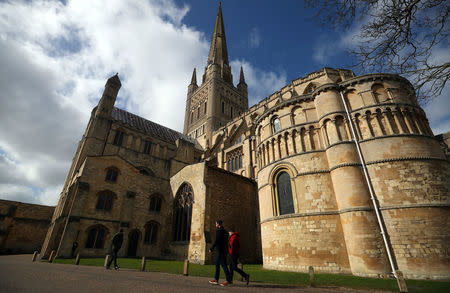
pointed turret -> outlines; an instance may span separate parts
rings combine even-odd
[[[121,82],[118,76],[118,72],[107,80],[103,94],[98,104],[95,116],[103,116],[108,117],[110,116],[116,100],[119,90],[121,87]]]
[[[240,72],[240,77],[239,84],[246,84],[245,82],[244,71],[243,73],[243,68],[241,65]]]
[[[189,84],[188,88],[188,97],[198,88],[196,74],[196,70],[195,67],[192,75],[190,86]]]
[[[194,68],[191,80],[191,83],[189,84],[193,85],[197,85],[196,69],[197,68]]]
[[[244,104],[247,109],[248,107],[248,88],[246,83],[245,80],[243,69],[243,68],[241,65],[240,72],[240,77],[239,82],[237,86],[238,91],[240,91],[245,100],[244,99]]]
[[[213,64],[211,63],[220,64],[224,64],[229,65],[227,49],[226,41],[225,32],[222,13],[221,7],[221,3],[219,1],[219,6],[216,19],[214,31],[210,49],[209,53],[208,64]]]

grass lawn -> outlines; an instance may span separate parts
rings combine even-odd
[[[329,274],[316,274],[315,278],[317,286],[336,286],[353,288],[385,290],[398,291],[397,282],[393,279],[384,279],[368,278],[345,275]],[[244,271],[250,274],[250,278],[251,282],[259,282],[298,286],[309,286],[309,275],[305,273],[300,273],[265,270],[258,264],[244,265]],[[450,292],[450,282],[446,282],[422,280],[406,280],[409,292],[440,292],[445,293]],[[147,260],[146,271],[171,273],[176,274],[183,274],[183,261]],[[215,269],[213,265],[201,265],[189,263],[189,274],[192,276],[213,277]],[[118,258],[119,267],[140,270],[141,259],[133,258]],[[104,266],[104,258],[82,258],[79,265]],[[64,264],[75,264],[75,259],[55,259],[54,262]],[[223,270],[220,275],[223,279]]]

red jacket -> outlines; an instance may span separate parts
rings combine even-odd
[[[230,254],[239,255],[240,253],[240,237],[238,232],[233,232],[230,237],[229,240],[229,252]]]

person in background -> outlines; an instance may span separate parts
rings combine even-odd
[[[229,233],[229,247],[228,247],[230,255],[230,271],[231,279],[233,279],[233,275],[234,271],[238,272],[244,279],[245,281],[248,286],[249,282],[250,275],[244,272],[244,271],[237,267],[238,262],[240,255],[240,249],[241,245],[239,232],[235,231],[236,230],[232,227],[231,226]]]
[[[231,276],[227,266],[228,242],[228,232],[224,229],[222,220],[216,220],[216,228],[217,228],[215,241],[209,252],[212,252],[215,247],[217,247],[218,254],[217,254],[215,262],[215,276],[214,280],[209,281],[209,283],[218,285],[219,283],[220,267],[221,265],[226,277],[226,281],[219,285],[223,286],[227,286],[232,284]]]
[[[114,267],[116,271],[117,269],[118,271],[119,267],[117,263],[117,255],[122,245],[123,241],[123,229],[120,229],[120,231],[114,235],[112,241],[111,246],[112,256],[109,260],[107,264],[106,269],[110,269],[110,266],[113,261],[114,261]]]

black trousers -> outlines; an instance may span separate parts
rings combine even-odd
[[[114,261],[114,267],[118,267],[117,262],[117,257],[118,251],[116,250],[112,250],[112,254],[110,259],[109,260],[107,264],[107,268],[109,268],[112,262]]]
[[[232,254],[230,256],[230,274],[232,279],[233,277],[234,271],[238,272],[244,279],[248,276],[246,273],[239,268],[237,267],[239,256],[240,255]]]

